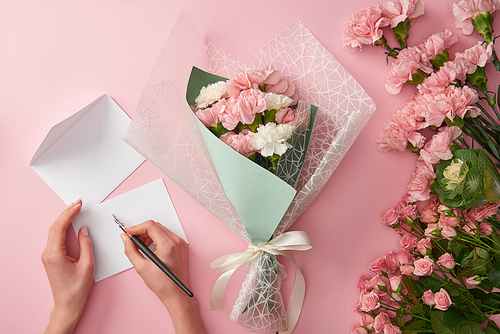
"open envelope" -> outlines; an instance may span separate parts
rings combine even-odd
[[[29,164],[35,171],[54,191],[67,205],[80,198],[83,202],[84,208],[99,204],[145,160],[140,154],[123,141],[123,137],[130,123],[130,117],[107,95],[103,95],[81,110],[53,127],[49,132]]]

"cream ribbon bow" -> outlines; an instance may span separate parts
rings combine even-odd
[[[257,259],[263,251],[275,255],[282,255],[286,257],[295,265],[296,269],[295,281],[289,301],[287,310],[288,326],[288,333],[292,332],[298,320],[301,310],[305,293],[305,281],[293,255],[290,251],[295,250],[301,251],[312,249],[312,244],[308,234],[304,231],[290,231],[284,233],[264,244],[257,246],[250,244],[246,251],[239,253],[228,254],[212,262],[211,267],[217,272],[223,272],[216,282],[213,289],[210,302],[211,310],[218,310],[222,309],[226,286],[232,274],[241,266],[246,265]]]

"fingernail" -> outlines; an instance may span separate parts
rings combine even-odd
[[[72,207],[74,204],[74,202],[73,202],[69,204],[68,207]]]
[[[120,235],[121,239],[124,244],[125,242],[125,237],[123,233],[121,234]]]
[[[90,235],[88,233],[88,230],[86,226],[82,226],[80,230],[81,230],[82,235],[86,236]]]

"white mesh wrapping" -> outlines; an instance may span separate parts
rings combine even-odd
[[[351,76],[315,38],[300,21],[293,24],[246,63],[234,59],[201,36],[186,14],[182,13],[158,59],[141,96],[136,112],[124,139],[139,152],[239,236],[250,242],[250,238],[235,209],[224,193],[192,116],[192,112],[185,99],[187,83],[192,66],[223,77],[229,77],[238,71],[250,66],[270,66],[277,69],[294,82],[299,93],[298,99],[319,107],[319,112],[303,168],[298,181],[297,194],[273,235],[280,235],[291,226],[319,193],[376,108],[373,101]],[[280,290],[284,276],[284,266],[277,264],[281,271],[276,275],[269,254],[265,254],[249,266],[248,273],[230,317],[244,326],[248,331],[267,332],[277,332],[286,328],[285,308]],[[256,301],[243,313],[244,309],[256,295]]]

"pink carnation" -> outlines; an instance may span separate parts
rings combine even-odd
[[[453,121],[456,115],[463,119],[467,111],[471,109],[473,104],[477,103],[478,97],[477,92],[467,86],[461,87],[451,85],[439,92],[423,95],[419,107],[425,118],[426,125],[441,126],[446,117],[452,121]]]
[[[451,299],[448,293],[445,289],[441,288],[440,291],[439,291],[434,294],[435,304],[435,308],[442,311],[446,311],[449,307],[451,304]]]
[[[466,50],[462,53],[455,53],[455,61],[461,62],[467,69],[467,73],[470,74],[474,73],[478,67],[485,67],[486,63],[490,62],[492,59],[492,44],[487,44],[479,41],[476,45]]]
[[[413,272],[414,275],[419,276],[426,276],[430,275],[433,271],[434,265],[434,261],[426,255],[424,258],[419,259],[414,262],[414,266],[415,268]]]
[[[430,185],[436,177],[432,165],[426,163],[420,156],[416,163],[416,168],[410,172],[410,180],[407,185],[408,193],[414,201],[422,201],[426,200],[430,198]]]
[[[389,20],[382,16],[382,11],[379,5],[374,5],[354,13],[346,22],[342,40],[344,48],[350,51],[354,51],[359,48],[361,51],[362,45],[371,45],[380,39],[383,35],[381,28],[386,26],[389,24]]]
[[[287,78],[281,78],[277,83],[273,84],[266,84],[265,87],[265,92],[270,92],[278,94],[282,94],[289,97],[293,100],[295,100],[295,95],[296,91],[295,89],[295,85],[292,81]]]
[[[428,143],[424,147],[420,152],[420,156],[426,163],[431,164],[435,164],[442,160],[448,160],[452,158],[453,154],[450,149],[450,146],[456,138],[457,139],[461,134],[461,129],[455,125],[451,127],[444,127],[440,128],[438,133],[434,135]]]
[[[241,119],[239,109],[237,105],[237,98],[234,96],[227,100],[224,99],[219,101],[216,105],[221,104],[219,114],[219,119],[225,129],[229,130],[233,130],[237,126]]]
[[[467,214],[468,217],[476,221],[476,222],[480,222],[497,214],[498,213],[498,209],[500,206],[500,202],[498,203],[490,203],[484,204],[478,207],[470,209]]]
[[[279,124],[284,124],[293,125],[295,120],[296,115],[296,111],[294,109],[290,108],[286,108],[280,110],[276,112],[275,117],[276,122]]]
[[[385,87],[390,94],[398,94],[405,83],[412,80],[412,75],[416,73],[418,69],[419,69],[428,74],[432,72],[433,68],[426,54],[425,54],[417,47],[409,47],[402,50],[393,64],[389,73]]]
[[[419,93],[424,94],[434,94],[439,93],[443,91],[451,84],[457,83],[457,81],[464,82],[467,74],[467,69],[463,63],[463,62],[455,60],[453,61],[449,61],[444,63],[442,67],[437,71],[433,73],[428,77],[424,79],[423,83],[418,86]]]
[[[392,115],[390,121],[386,123],[381,131],[377,140],[379,150],[384,152],[397,150],[400,151],[404,151],[407,147],[408,141],[415,147],[422,148],[425,138],[416,130],[419,130],[419,125],[415,117],[404,112],[404,111],[399,111]]]
[[[390,24],[391,28],[395,27],[401,22],[405,21],[407,18],[412,19],[422,15],[425,11],[425,6],[422,0],[400,0],[396,2],[389,1],[381,5],[383,16],[390,20]]]
[[[278,83],[281,78],[281,76],[279,72],[268,67],[261,67],[257,68],[250,68],[239,72],[231,78],[229,80],[227,84],[227,91],[229,96],[233,96],[237,95],[241,91],[250,88],[258,89],[260,84],[274,84]]]
[[[443,51],[447,49],[451,46],[458,42],[458,37],[452,32],[448,28],[443,32],[434,34],[419,44],[418,47],[428,58],[428,59],[432,59],[439,54],[443,53]]]
[[[455,265],[456,263],[452,254],[448,253],[443,253],[438,259],[437,264],[443,266],[448,269],[452,269]]]
[[[202,123],[203,124],[207,127],[216,127],[220,121],[219,120],[219,115],[221,111],[221,109],[224,105],[226,100],[222,99],[211,107],[212,108],[201,109],[197,110],[195,114]]]
[[[243,124],[252,124],[254,121],[256,113],[263,113],[268,107],[269,103],[267,99],[264,94],[260,90],[254,89],[249,89],[241,92],[237,97],[237,101],[236,105],[238,109],[240,120]]]
[[[455,27],[461,30],[464,35],[469,35],[473,32],[474,28],[472,24],[472,20],[479,14],[489,12],[491,13],[498,9],[498,1],[493,0],[461,0],[457,3],[453,3],[453,14],[455,17]]]
[[[220,138],[222,141],[242,155],[247,156],[254,154],[257,150],[253,146],[251,143],[252,138],[252,132],[245,128],[243,131],[237,134],[231,131],[221,136]]]

